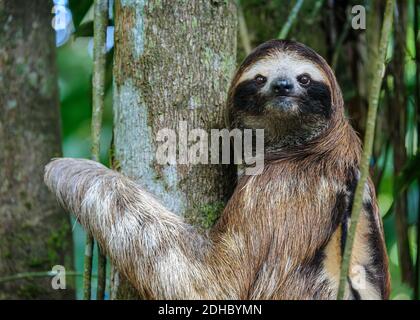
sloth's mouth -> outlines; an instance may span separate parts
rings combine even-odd
[[[272,100],[271,104],[274,110],[275,109],[281,111],[288,111],[293,109],[297,104],[297,97],[293,96],[280,95],[282,96],[277,96]]]

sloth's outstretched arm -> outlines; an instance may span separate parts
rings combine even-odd
[[[45,171],[45,182],[66,209],[74,214],[87,231],[91,233],[107,253],[120,272],[135,285],[141,294],[148,298],[162,299],[181,298],[238,298],[239,288],[236,288],[234,277],[240,276],[239,270],[231,270],[230,264],[223,260],[234,258],[222,248],[214,248],[214,244],[203,237],[190,226],[184,223],[180,217],[170,212],[149,194],[140,188],[136,183],[120,174],[107,168],[100,164],[89,160],[64,158],[54,160],[47,165]],[[218,253],[224,253],[223,257]],[[228,287],[227,282],[232,283]]]

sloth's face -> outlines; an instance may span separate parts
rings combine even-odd
[[[333,111],[332,106],[331,85],[319,61],[308,56],[305,51],[299,51],[271,48],[267,53],[259,52],[260,56],[243,67],[236,79],[231,95],[231,113],[233,117],[233,125],[240,128],[265,129],[265,140],[268,145],[276,145],[299,144],[319,135],[327,126]],[[296,44],[306,50],[310,50],[302,45]],[[308,53],[316,55],[312,50]]]

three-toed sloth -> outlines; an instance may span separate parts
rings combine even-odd
[[[93,161],[78,159],[56,159],[46,166],[45,182],[69,212],[73,212],[87,231],[91,233],[106,252],[115,266],[135,287],[141,296],[152,299],[336,299],[342,256],[351,217],[352,201],[359,175],[360,141],[344,115],[343,98],[334,74],[324,59],[311,49],[299,43],[291,41],[271,40],[257,47],[244,61],[235,75],[229,93],[227,105],[227,118],[231,128],[248,129],[264,129],[265,165],[262,174],[242,177],[224,211],[208,236],[204,236],[166,208],[134,181]],[[389,273],[382,226],[373,185],[369,179],[365,187],[362,213],[358,224],[345,295],[347,299],[387,299],[389,294]]]

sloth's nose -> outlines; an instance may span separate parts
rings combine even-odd
[[[286,78],[276,78],[271,84],[271,89],[274,94],[279,95],[289,95],[292,91],[294,86],[292,81]]]

